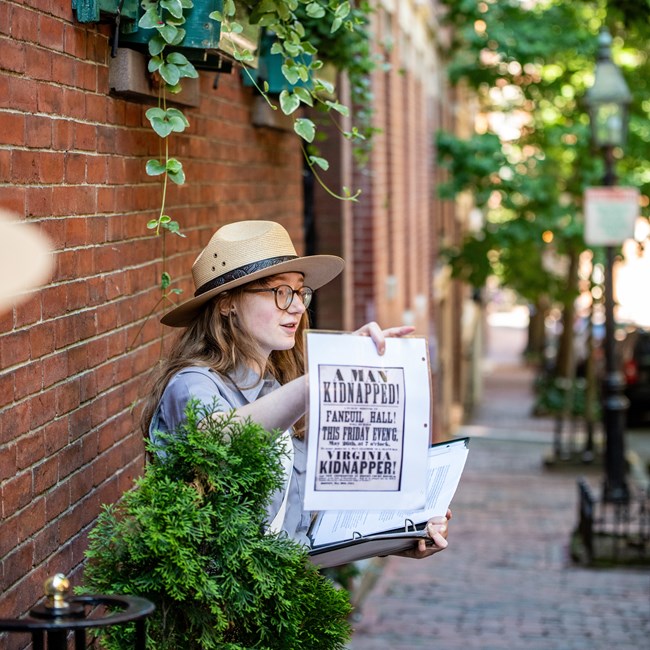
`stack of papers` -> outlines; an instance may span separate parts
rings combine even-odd
[[[436,444],[429,447],[427,474],[427,496],[425,509],[412,511],[378,510],[362,511],[323,511],[318,514],[310,530],[311,547],[310,554],[312,562],[324,568],[335,566],[371,557],[398,553],[415,547],[419,539],[424,538],[433,543],[425,531],[426,523],[432,517],[445,516],[459,483],[469,451],[469,438],[463,438],[452,441]]]

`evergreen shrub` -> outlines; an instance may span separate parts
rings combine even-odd
[[[90,534],[84,591],[144,596],[156,605],[155,613],[147,620],[147,646],[155,650],[239,650],[243,648],[297,650],[342,650],[351,635],[348,619],[351,609],[348,591],[338,589],[309,562],[306,548],[283,534],[264,534],[265,508],[274,492],[282,486],[282,447],[276,443],[279,436],[250,421],[237,421],[230,416],[210,417],[212,410],[192,401],[186,411],[186,422],[172,435],[161,435],[158,445],[147,443],[153,459],[130,491],[117,504],[105,506]],[[110,650],[133,648],[133,627],[107,628],[101,643]]]

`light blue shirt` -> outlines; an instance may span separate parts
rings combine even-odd
[[[153,416],[149,429],[150,439],[156,441],[155,431],[172,432],[185,420],[184,410],[190,398],[195,398],[211,407],[216,397],[225,411],[251,403],[278,388],[279,384],[275,379],[269,378],[259,381],[257,375],[251,370],[241,369],[233,379],[225,377],[206,367],[192,366],[180,371],[173,376],[168,383]],[[281,506],[286,489],[286,481],[290,481],[285,517],[282,529],[292,538],[309,546],[307,532],[311,518],[310,513],[303,510],[306,461],[306,446],[305,441],[292,436],[294,451],[293,470],[290,477],[285,475],[285,487],[275,493],[267,510],[268,522],[273,521]]]

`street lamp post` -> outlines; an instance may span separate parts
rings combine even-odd
[[[626,478],[624,431],[628,401],[624,394],[624,379],[616,360],[613,281],[614,248],[610,245],[605,248],[606,255],[604,304],[605,308],[605,375],[603,385],[603,421],[606,437],[605,460],[605,477],[603,500],[613,502],[626,502],[630,499]],[[599,36],[599,49],[594,84],[587,92],[586,99],[591,121],[593,142],[603,153],[605,165],[604,186],[615,186],[617,181],[614,166],[614,148],[623,146],[626,138],[628,121],[627,112],[631,99],[631,94],[620,71],[613,61],[611,55],[612,36],[604,29]]]

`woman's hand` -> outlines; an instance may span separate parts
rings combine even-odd
[[[391,337],[402,337],[410,334],[414,332],[415,328],[411,326],[401,326],[389,328],[382,330],[380,326],[375,322],[371,322],[364,325],[352,334],[363,336],[370,336],[375,344],[378,352],[381,356],[385,351],[385,339]]]
[[[447,539],[448,531],[448,522],[452,516],[451,510],[447,510],[446,517],[434,517],[427,522],[426,528],[428,536],[434,543],[434,546],[427,546],[427,540],[423,539],[418,540],[418,544],[416,548],[401,552],[397,555],[401,557],[408,557],[416,559],[422,559],[430,556],[445,549],[448,545]]]

